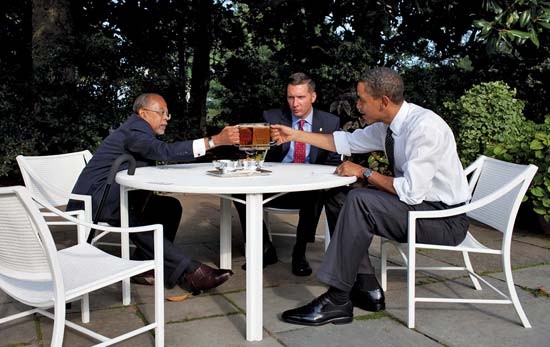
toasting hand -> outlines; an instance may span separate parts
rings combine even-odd
[[[290,127],[282,125],[272,124],[271,127],[271,139],[277,143],[277,146],[286,142],[294,141],[295,139],[294,137],[297,130],[295,130]]]

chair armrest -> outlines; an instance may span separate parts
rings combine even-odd
[[[60,217],[77,225],[80,225],[98,230],[119,233],[127,232],[130,233],[135,233],[156,230],[162,231],[164,227],[160,224],[156,224],[144,226],[123,228],[124,227],[119,227],[107,226],[95,224],[88,222],[83,221],[73,217],[51,205],[43,201],[38,197],[33,196],[32,199],[49,211]]]
[[[480,199],[462,206],[443,210],[421,211],[410,211],[408,215],[409,228],[408,243],[415,243],[415,232],[410,232],[416,230],[416,220],[418,219],[441,218],[453,216],[475,210],[485,206],[497,200],[509,192],[525,180],[521,175],[518,176],[497,190]]]

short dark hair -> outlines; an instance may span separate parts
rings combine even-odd
[[[315,83],[307,74],[300,72],[296,72],[289,76],[287,83],[287,84],[292,85],[298,85],[307,84],[309,92],[315,92]]]
[[[367,92],[373,97],[378,98],[384,95],[388,97],[394,104],[400,104],[404,99],[404,82],[397,72],[387,67],[378,67],[367,71],[361,75],[359,82],[365,83],[368,89]]]
[[[132,108],[135,113],[138,113],[139,110],[143,108],[147,108],[149,104],[152,97],[158,97],[162,98],[159,94],[153,93],[144,93],[140,95],[135,99],[135,100]]]

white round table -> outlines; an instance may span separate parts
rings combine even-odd
[[[183,164],[137,168],[134,175],[128,175],[126,171],[117,173],[116,180],[121,186],[121,226],[128,226],[128,191],[136,189],[180,193],[214,194],[221,197],[220,238],[220,268],[231,269],[231,199],[246,204],[246,261],[247,265],[246,280],[246,311],[247,341],[262,341],[263,313],[263,275],[262,271],[263,247],[263,204],[275,198],[277,195],[264,200],[263,193],[281,193],[325,189],[347,185],[356,181],[356,177],[341,177],[334,174],[334,166],[299,164],[267,163],[264,168],[273,172],[264,176],[228,177],[217,177],[206,173],[213,168],[212,164]],[[246,194],[246,201],[233,198],[230,194]],[[123,240],[123,245],[129,243],[127,235]],[[129,284],[126,284],[128,298],[129,302]]]

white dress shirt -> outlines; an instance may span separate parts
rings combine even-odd
[[[470,199],[470,194],[466,177],[457,153],[455,140],[452,131],[443,119],[432,111],[404,101],[400,109],[390,125],[394,140],[394,171],[395,177],[393,185],[400,200],[407,204],[412,205],[418,204],[424,201],[440,201],[448,205],[453,205],[464,202]],[[364,153],[375,151],[385,150],[385,138],[388,125],[378,122],[362,129],[358,129],[351,133],[340,131],[334,133],[334,140],[337,152],[348,156],[352,153]]]

